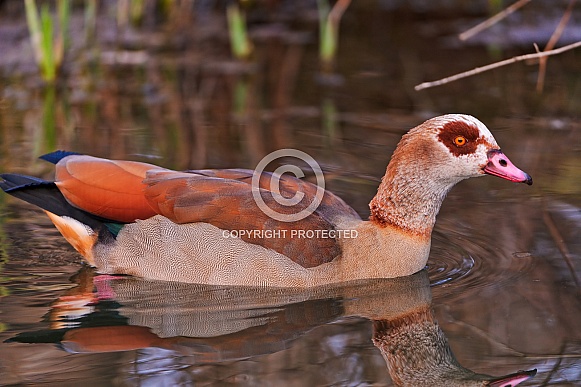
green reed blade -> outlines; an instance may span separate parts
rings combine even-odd
[[[241,12],[237,4],[232,4],[227,9],[227,15],[230,39],[232,54],[238,59],[246,59],[252,54],[252,44],[249,39],[247,33],[245,17],[243,12]]]

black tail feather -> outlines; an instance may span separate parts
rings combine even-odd
[[[40,156],[39,158],[46,161],[56,164],[62,159],[65,157],[72,155],[81,155],[80,153],[68,151],[60,150],[59,150]]]
[[[75,219],[95,230],[101,229],[103,224],[116,222],[96,216],[72,206],[65,198],[59,190],[54,182],[50,182],[34,177],[16,174],[0,174],[3,181],[0,181],[0,188],[9,194],[59,216],[67,216]]]
[[[0,181],[0,186],[5,192],[9,193],[10,190],[15,189],[29,185],[36,184],[51,183],[35,177],[30,176],[15,174],[0,174],[4,181]],[[6,176],[6,178],[3,177]]]

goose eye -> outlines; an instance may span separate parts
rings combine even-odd
[[[467,141],[465,137],[463,136],[458,136],[454,138],[454,144],[460,147],[466,145]]]

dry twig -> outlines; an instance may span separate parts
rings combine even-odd
[[[581,46],[581,41],[579,41],[569,45],[561,47],[557,49],[518,56],[498,62],[493,63],[482,67],[478,67],[474,69],[435,81],[429,82],[425,82],[415,86],[414,89],[417,91],[449,83],[461,79],[510,64],[522,61],[542,58],[562,53],[564,52]]]
[[[558,25],[545,47],[544,52],[552,50],[561,36],[569,20],[572,13],[573,8],[577,0],[570,0],[569,4]],[[546,71],[547,62],[548,58],[544,57],[539,59],[539,71],[537,81],[537,92],[541,93],[544,87],[544,83]]]
[[[562,255],[568,267],[572,277],[578,289],[581,289],[581,284],[574,267],[572,258],[568,248],[564,241],[553,220],[548,210],[545,208],[543,211],[543,219],[550,233],[550,234]]]
[[[350,4],[352,0],[338,0],[333,7],[329,13],[329,17],[330,21],[334,24],[336,30],[338,30],[338,26],[342,16]]]
[[[513,4],[502,11],[475,26],[464,32],[459,35],[460,40],[464,41],[497,23],[503,19],[531,1],[532,0],[519,0]]]

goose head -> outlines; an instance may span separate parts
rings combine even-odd
[[[496,176],[515,182],[521,182],[531,185],[533,180],[529,175],[516,167],[503,153],[490,131],[481,121],[469,115],[459,114],[449,114],[431,119],[411,130],[403,137],[394,154],[392,160],[401,157],[406,164],[414,164],[425,171],[423,178],[437,180],[447,183],[455,184],[461,180],[488,174]],[[411,161],[410,156],[417,159]]]
[[[479,120],[469,115],[459,114],[449,114],[433,118],[414,128],[404,135],[393,154],[376,196],[370,203],[371,220],[384,224],[390,224],[415,234],[429,235],[435,221],[435,217],[448,191],[461,180],[488,174],[514,182],[520,182],[532,185],[532,179],[528,174],[519,169],[505,156],[488,128]]]

